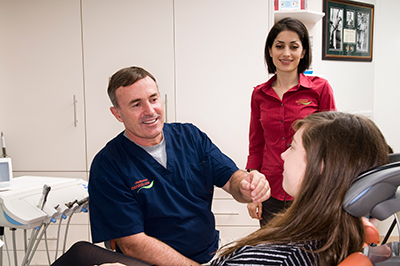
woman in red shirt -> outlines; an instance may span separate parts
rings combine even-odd
[[[293,198],[282,189],[282,180],[283,162],[280,156],[290,145],[294,132],[292,125],[294,121],[301,119],[312,113],[323,111],[336,110],[334,98],[332,89],[327,80],[314,76],[307,76],[303,74],[310,66],[312,56],[308,31],[304,24],[295,18],[284,18],[276,23],[268,34],[265,47],[265,58],[268,68],[268,72],[275,75],[266,82],[255,87],[251,98],[251,114],[249,138],[249,154],[246,169],[251,170],[258,170],[266,176],[271,188],[271,198],[261,204],[247,204],[250,216],[260,220],[261,226],[266,223],[277,213],[288,207]]]

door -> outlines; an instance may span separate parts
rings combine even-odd
[[[85,156],[85,132],[83,86],[82,53],[80,10],[80,4],[78,0],[63,1],[41,0],[20,0],[16,1],[0,0],[0,130],[4,134],[7,152],[12,158],[14,171],[34,172],[39,171],[85,171],[86,167]]]

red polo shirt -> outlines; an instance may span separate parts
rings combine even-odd
[[[295,86],[285,93],[282,100],[280,99],[271,86],[276,79],[276,75],[264,83],[255,87],[252,94],[251,105],[251,114],[249,140],[249,154],[247,162],[246,169],[257,169],[266,176],[271,188],[271,196],[279,200],[289,200],[294,199],[284,191],[282,187],[282,183],[283,161],[280,156],[288,147],[292,140],[294,133],[292,123],[297,120],[303,118],[312,113],[323,111],[336,110],[333,91],[328,81],[322,78],[300,74],[299,77],[299,84]]]

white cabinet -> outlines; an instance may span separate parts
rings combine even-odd
[[[134,65],[144,67],[156,76],[165,106],[168,121],[175,121],[175,109],[173,0],[120,0],[116,1],[80,0],[57,2],[48,0],[34,1],[24,0],[18,1],[0,0],[0,92],[3,100],[0,106],[0,131],[4,132],[8,153],[13,159],[13,165],[16,172],[56,171],[84,172],[88,171],[93,157],[110,139],[123,130],[123,126],[114,118],[109,110],[111,105],[107,93],[108,78],[115,72],[121,68]]]
[[[83,81],[80,12],[79,1],[39,1],[22,0],[16,1],[0,0],[0,130],[4,133],[8,154],[12,157],[14,171],[85,171],[85,138]],[[75,105],[73,101],[74,95],[76,99]],[[77,121],[75,125],[75,116]]]
[[[214,214],[216,222],[216,227],[220,232],[221,246],[230,242],[248,235],[261,227],[258,220],[250,218],[247,209],[247,205],[238,202],[234,200],[230,194],[219,188],[215,188],[214,200],[213,201],[212,210]]]
[[[167,121],[175,121],[174,72],[174,51],[173,0],[118,0],[114,1],[104,0],[82,0],[82,22],[84,50],[85,92],[86,98],[87,148],[88,152],[87,161],[89,167],[95,154],[111,139],[123,130],[123,125],[114,118],[109,110],[111,104],[107,94],[107,88],[109,77],[121,68],[132,66],[142,66],[156,77],[159,89],[165,105]]]

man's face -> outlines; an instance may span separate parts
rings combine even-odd
[[[162,132],[164,121],[164,112],[162,103],[158,89],[156,84],[150,77],[146,77],[127,87],[119,87],[116,91],[116,97],[119,107],[111,107],[110,109],[116,119],[124,124],[127,136],[134,142],[143,146],[153,146],[159,144],[162,139]]]

